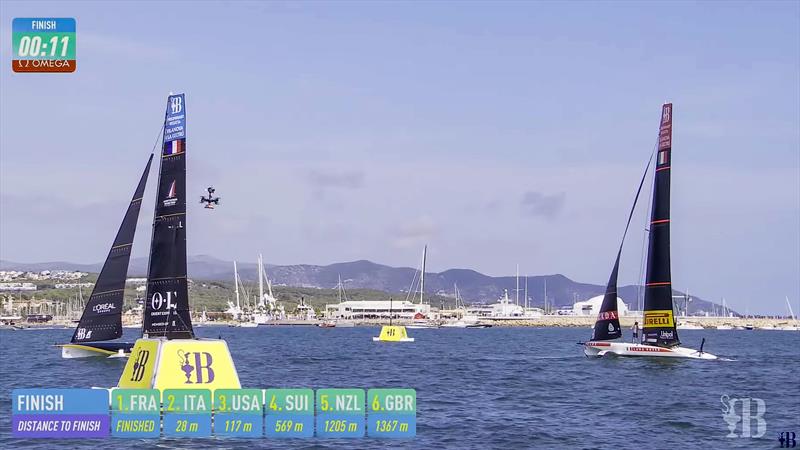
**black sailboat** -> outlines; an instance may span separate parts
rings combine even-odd
[[[153,156],[151,154],[111,247],[82,315],[69,344],[62,345],[62,358],[77,358],[93,356],[107,356],[130,351],[134,343],[118,342],[107,342],[120,338],[123,332],[121,319],[123,307],[124,291],[133,242],[143,196]]]
[[[617,311],[617,280],[622,244],[619,249],[597,320],[594,327],[592,340],[583,344],[586,356],[602,356],[609,353],[624,356],[650,356],[707,359],[718,359],[713,355],[699,351],[680,346],[674,319],[672,293],[670,263],[670,180],[672,137],[672,103],[666,103],[662,107],[654,175],[646,275],[642,343],[625,343],[617,340],[622,336]],[[623,236],[623,244],[644,180],[643,176]]]
[[[186,116],[184,94],[168,96],[164,127],[164,132],[150,253],[142,333],[144,337],[166,337],[172,339],[190,339],[194,337],[190,316],[187,279],[186,216]]]
[[[186,213],[186,114],[184,93],[168,97],[151,244],[142,334],[133,347],[130,357],[117,384],[121,388],[173,389],[178,388],[239,389],[241,384],[226,342],[221,339],[201,339],[195,337],[190,316],[187,279]]]

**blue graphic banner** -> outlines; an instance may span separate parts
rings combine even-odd
[[[20,33],[23,32],[57,32],[61,33],[68,32],[76,32],[76,22],[74,18],[14,18],[12,22],[12,32]]]
[[[167,109],[165,121],[164,136],[164,144],[179,139],[185,139],[186,135],[185,94],[179,94],[177,95],[170,95],[168,99]]]

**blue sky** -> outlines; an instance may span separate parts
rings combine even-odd
[[[800,7],[797,2],[490,2],[137,3],[47,2],[0,3],[0,216],[0,258],[21,261],[66,260],[91,263],[103,259],[160,126],[168,91],[187,93],[190,192],[214,183],[224,205],[214,212],[189,207],[189,253],[254,261],[260,251],[271,264],[328,263],[362,258],[393,265],[415,266],[423,244],[428,242],[430,270],[465,267],[493,275],[511,274],[518,262],[524,274],[562,273],[581,282],[605,283],[635,189],[656,137],[661,102],[674,101],[673,198],[673,280],[675,287],[752,312],[785,312],[785,295],[798,305],[800,288]],[[78,70],[73,74],[15,74],[10,71],[12,18],[29,16],[76,17]],[[641,207],[623,254],[621,283],[638,281],[646,208]],[[146,255],[152,200],[144,206],[134,254]]]

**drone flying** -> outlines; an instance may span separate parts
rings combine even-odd
[[[220,197],[214,197],[213,195],[215,191],[214,187],[210,186],[207,188],[208,196],[201,196],[200,203],[205,205],[204,207],[207,209],[214,209],[219,203]]]

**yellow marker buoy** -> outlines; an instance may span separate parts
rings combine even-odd
[[[389,325],[383,325],[379,337],[373,337],[373,341],[394,342],[414,342],[414,338],[408,337],[405,326],[400,326],[392,325],[392,299],[390,296],[390,309],[389,313],[390,317],[390,321]]]
[[[119,388],[172,389],[205,388],[213,390],[220,389],[241,389],[240,381],[226,342],[220,339],[187,339],[141,338],[136,341],[118,384]]]
[[[407,337],[407,332],[405,326],[387,325],[383,325],[379,337],[373,337],[373,341],[396,342],[414,342],[414,338]]]

